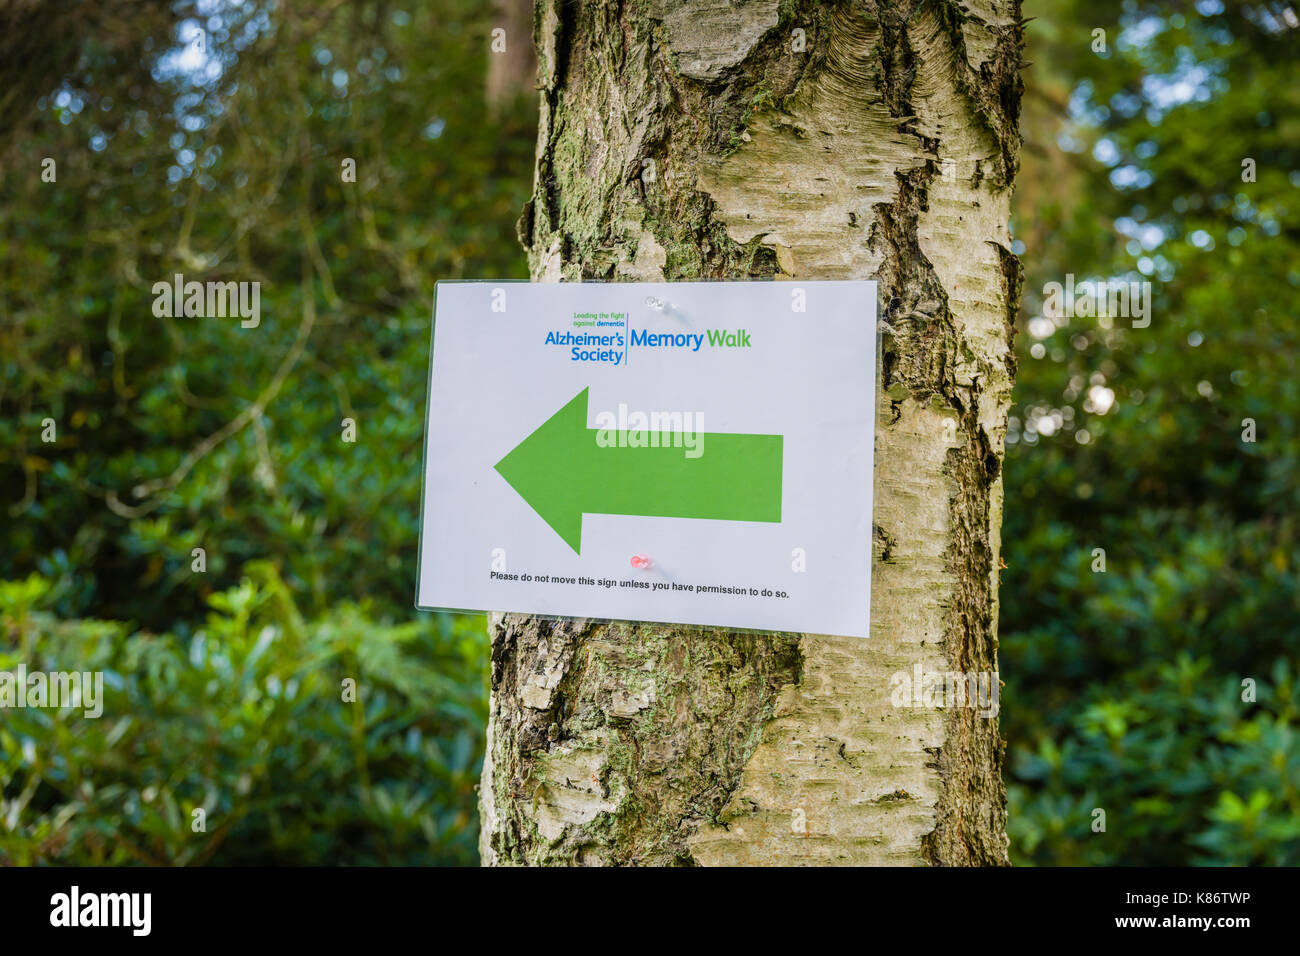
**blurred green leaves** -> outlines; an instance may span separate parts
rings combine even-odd
[[[382,624],[366,604],[342,604],[318,620],[304,621],[283,581],[270,564],[254,563],[239,586],[212,595],[206,621],[190,637],[142,632],[108,622],[60,619],[39,607],[45,582],[35,578],[0,586],[0,626],[30,652],[0,654],[0,670],[102,670],[106,697],[102,718],[86,719],[79,710],[7,709],[0,727],[0,863],[340,865],[471,864],[477,860],[476,789],[487,714],[484,629],[480,618],[430,614],[402,624]],[[204,809],[206,832],[194,832],[195,808]],[[355,702],[344,701],[344,680],[355,681]]]
[[[107,713],[97,722],[55,711],[0,711],[0,862],[471,863],[477,859],[474,793],[486,722],[484,621],[413,611],[423,423],[434,282],[444,278],[527,275],[513,225],[531,187],[536,98],[488,107],[484,94],[491,6],[460,0],[400,7],[370,0],[324,6],[178,1],[145,11],[104,2],[33,20],[6,44],[41,49],[19,79],[40,99],[4,116],[14,133],[0,149],[0,536],[0,666],[106,671]],[[193,281],[259,281],[262,325],[251,330],[230,319],[153,316],[151,286],[178,273]],[[358,703],[340,702],[343,679],[359,681]],[[191,832],[191,810],[206,810],[207,834]],[[40,440],[46,417],[56,421],[57,442]],[[342,441],[342,419],[356,421],[357,441]],[[56,181],[42,179],[47,157],[57,163]],[[204,548],[206,568],[194,570],[193,549]]]
[[[1068,318],[1054,325],[1027,321],[1018,341],[1019,367],[1007,460],[1001,619],[1002,727],[1009,744],[1009,821],[1014,862],[1042,864],[1300,864],[1300,723],[1295,675],[1300,621],[1300,387],[1293,369],[1300,350],[1300,174],[1300,92],[1292,81],[1300,34],[1248,3],[1208,0],[1191,5],[1150,0],[1055,1],[1031,24],[1024,163],[1014,232],[1026,243],[1026,320],[1041,317],[1042,288],[1067,274],[1145,278],[1153,283],[1152,325],[1135,329],[1127,319]],[[1093,28],[1107,29],[1110,52],[1097,57],[1088,41]],[[1114,392],[1104,411],[1088,400],[1094,387]],[[1246,156],[1258,162],[1255,182],[1241,179]],[[1091,831],[1095,808],[1106,810],[1106,832]],[[1257,422],[1257,442],[1243,441],[1243,420]],[[1106,551],[1105,573],[1091,568],[1095,548]],[[1255,680],[1255,699],[1243,699],[1245,678]],[[1030,429],[1049,415],[1055,428]]]
[[[421,446],[434,282],[445,278],[527,275],[513,225],[530,190],[537,105],[526,98],[490,110],[484,96],[491,8],[465,0],[449,0],[407,11],[369,0],[319,11],[260,3],[197,5],[185,0],[137,22],[122,42],[153,51],[151,83],[102,46],[78,56],[74,74],[54,78],[22,137],[0,155],[0,240],[6,251],[0,290],[0,463],[0,579],[40,572],[59,588],[55,610],[184,631],[203,615],[205,597],[237,583],[247,561],[275,560],[302,606],[317,613],[343,598],[376,601],[393,613],[409,614],[414,587]],[[178,273],[193,281],[260,281],[262,324],[247,330],[233,319],[153,316],[151,286]],[[177,53],[200,26],[208,51],[186,70]],[[207,550],[206,577],[191,574],[192,548]],[[141,497],[137,490],[175,475],[175,487]],[[58,161],[57,182],[40,179],[46,156]],[[54,418],[59,440],[42,442],[41,421]],[[341,441],[342,419],[356,420],[357,442]],[[343,160],[355,161],[355,182],[343,179]],[[284,381],[260,406],[282,366]]]

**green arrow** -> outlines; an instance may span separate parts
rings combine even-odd
[[[584,389],[496,464],[494,469],[575,552],[580,554],[582,523],[584,513],[636,516],[767,522],[781,521],[783,435],[704,433],[702,455],[687,459],[680,434],[658,432],[658,447],[627,447],[626,432],[612,432],[623,439],[604,448],[597,443],[598,430],[587,428],[588,388]]]

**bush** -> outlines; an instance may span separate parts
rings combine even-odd
[[[486,633],[481,617],[428,615],[398,625],[375,619],[366,604],[345,604],[310,622],[303,619],[274,567],[252,563],[240,586],[212,595],[206,623],[189,638],[137,631],[115,622],[58,618],[42,608],[53,588],[39,576],[0,585],[0,623],[17,649],[0,655],[0,669],[103,671],[105,700],[102,718],[88,720],[80,710],[11,709],[0,727],[0,863],[303,865],[350,864],[471,864],[477,862],[476,792],[487,712],[484,668]],[[342,701],[346,679],[356,680],[356,703]],[[206,832],[194,832],[196,808],[206,813]]]

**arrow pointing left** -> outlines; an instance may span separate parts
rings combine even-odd
[[[625,440],[604,447],[596,441],[600,430],[587,428],[589,390],[585,388],[495,465],[495,470],[576,553],[580,553],[583,514],[594,513],[636,516],[763,522],[781,521],[783,457],[783,435],[707,433],[703,436],[703,454],[696,458],[685,458],[681,436],[670,432],[654,433],[653,443],[633,447]]]

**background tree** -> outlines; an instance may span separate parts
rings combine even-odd
[[[1010,191],[1018,160],[1020,28],[1018,2],[728,3],[566,4],[542,0],[536,15],[542,96],[535,192],[520,223],[535,280],[877,278],[885,339],[878,427],[871,640],[731,633],[718,629],[493,615],[492,720],[483,783],[483,857],[489,863],[1004,863],[1007,855],[997,724],[970,711],[891,707],[891,676],[921,663],[929,671],[995,672],[1002,445],[1014,363],[1010,339],[1019,279],[1007,229]]]

